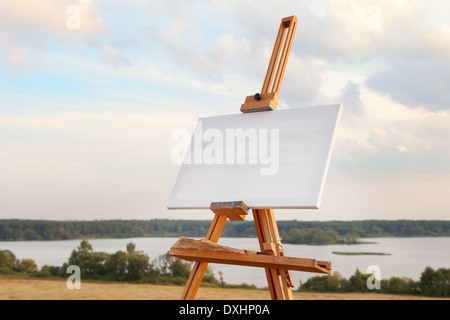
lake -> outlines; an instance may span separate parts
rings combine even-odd
[[[386,238],[362,239],[376,244],[342,245],[325,245],[319,246],[284,244],[285,256],[304,258],[309,258],[332,262],[332,272],[338,272],[347,279],[358,269],[365,274],[369,266],[374,265],[378,266],[381,273],[381,278],[386,279],[394,276],[410,278],[417,281],[427,266],[437,269],[442,267],[450,269],[450,237],[439,237],[435,238]],[[0,241],[0,250],[9,249],[15,254],[17,259],[32,258],[40,268],[44,265],[60,266],[67,261],[72,251],[80,245],[81,240],[63,240],[61,241]],[[113,253],[119,250],[126,251],[126,245],[131,242],[136,244],[136,250],[142,251],[150,257],[150,261],[157,259],[159,255],[165,254],[179,238],[130,238],[128,239],[90,239],[89,243],[93,246],[94,251],[101,251]],[[258,287],[262,288],[267,286],[264,269],[260,268],[213,264],[210,264],[216,276],[219,280],[219,269],[223,274],[224,281],[228,284],[254,284]],[[258,240],[254,238],[220,238],[219,244],[242,249],[259,250]],[[296,290],[300,283],[317,274],[293,271],[292,275]],[[391,255],[356,255],[350,256],[333,254],[332,251],[387,253]]]

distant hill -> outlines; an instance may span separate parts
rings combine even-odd
[[[181,236],[194,237],[204,237],[208,231],[211,221],[207,220],[171,220],[165,219],[143,220],[110,220],[88,221],[59,221],[37,220],[23,220],[9,219],[0,221],[0,241],[29,240],[56,240],[79,239],[106,238],[159,237],[177,237]],[[280,235],[285,243],[304,243],[308,240],[295,240],[293,236],[304,231],[311,235],[325,234],[343,237],[350,234],[357,237],[366,238],[389,237],[450,237],[450,221],[444,220],[372,220],[350,221],[278,221]],[[221,237],[257,237],[253,221],[227,221]],[[315,232],[314,229],[321,230],[325,232]],[[293,240],[289,241],[290,236]]]

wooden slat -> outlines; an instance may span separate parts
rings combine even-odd
[[[266,249],[264,245],[266,236],[265,238],[264,233],[265,235],[261,221],[261,217],[265,211],[263,210],[254,209],[252,210],[254,219],[255,227],[261,251],[265,252],[265,248]],[[277,291],[279,291],[275,289],[276,285],[274,282],[273,276],[273,272],[269,268],[265,268],[265,272],[272,301],[273,300],[277,300]]]
[[[286,18],[282,20],[282,24],[289,27],[289,29],[287,33],[283,51],[281,55],[280,60],[274,80],[272,90],[274,92],[279,92],[286,67],[294,36],[297,24],[298,19],[294,16],[292,17]]]
[[[266,209],[266,213],[268,225],[270,229],[272,236],[273,245],[275,246],[277,256],[284,256],[284,250],[281,244],[281,240],[279,234],[279,232],[274,213],[274,209]],[[283,295],[284,299],[292,300],[293,298],[292,292],[290,286],[288,282],[292,282],[292,278],[289,270],[283,270],[278,269],[277,272],[279,276],[280,281],[282,284]]]
[[[216,215],[214,218],[209,230],[207,234],[205,239],[210,241],[214,243],[217,243],[223,229],[227,220],[227,216],[222,216]]]
[[[317,265],[317,260],[311,259],[297,258],[245,252],[244,250],[237,249],[216,244],[204,241],[195,240],[187,238],[181,238],[170,249],[169,254],[184,260],[202,262],[226,264],[256,267],[262,267],[272,269],[292,270],[308,272],[329,274],[332,271]]]
[[[286,28],[283,23],[281,23],[279,29],[277,36],[272,53],[271,60],[270,60],[266,75],[261,92],[262,94],[270,92],[270,86],[272,82],[275,73],[276,67],[276,62],[278,61],[282,45],[282,41],[284,37],[286,29]]]
[[[298,21],[296,16],[290,16],[282,19],[276,41],[273,50],[271,58],[264,82],[261,93],[275,92],[279,92],[281,85],[282,80],[295,33],[296,28]],[[286,29],[288,29],[284,43],[284,47],[282,41],[286,32]],[[283,46],[283,52],[280,51]],[[276,64],[278,60],[278,66]]]

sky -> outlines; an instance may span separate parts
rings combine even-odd
[[[280,92],[279,109],[342,103],[343,107],[320,210],[275,210],[277,220],[331,220],[400,219],[449,220],[450,214],[450,7],[449,1],[385,0],[314,1],[274,0],[160,1],[76,0],[0,1],[0,219],[92,220],[119,219],[212,219],[209,210],[167,210],[166,206],[181,165],[171,162],[171,151],[175,144],[170,135],[177,129],[191,130],[199,117],[238,113],[245,97],[260,91],[281,19],[295,14],[299,21]]]

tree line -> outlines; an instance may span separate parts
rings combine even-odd
[[[110,238],[157,237],[176,237],[180,236],[193,237],[205,237],[212,221],[206,220],[174,220],[164,219],[142,220],[110,220],[88,221],[59,221],[37,220],[12,220],[0,220],[0,241],[29,240],[60,240],[77,239]],[[363,238],[392,237],[418,237],[439,236],[446,237],[450,236],[450,221],[441,220],[437,221],[423,220],[372,220],[350,221],[278,221],[278,227],[283,243],[322,244],[348,240],[351,235]],[[227,221],[221,237],[256,237],[256,230],[252,221]]]
[[[40,270],[32,259],[17,260],[14,254],[9,250],[0,250],[0,274],[25,274],[32,277],[57,278],[67,278],[70,276],[67,272],[69,266],[74,265],[79,267],[81,272],[80,277],[83,280],[94,280],[162,284],[169,284],[184,285],[189,278],[191,267],[191,262],[185,262],[168,254],[163,255],[150,262],[149,256],[137,250],[134,243],[127,244],[126,251],[120,250],[112,254],[110,253],[94,251],[92,245],[86,240],[82,240],[76,250],[73,250],[67,262],[60,266],[55,266],[43,265]],[[222,278],[218,280],[209,267],[204,275],[204,282],[219,285],[225,285]]]
[[[334,230],[324,230],[317,228],[300,229],[298,228],[291,228],[283,237],[283,243],[298,244],[320,245],[333,244],[355,244],[359,243],[360,235],[355,232],[349,232],[344,235],[340,235]]]
[[[414,295],[418,295],[436,297],[450,297],[450,269],[446,268],[440,268],[435,270],[428,266],[422,273],[418,282],[408,278],[392,277],[389,279],[380,279],[379,288],[375,288],[369,289],[368,282],[374,285],[374,280],[371,280],[372,274],[363,274],[357,269],[353,275],[348,279],[343,278],[337,271],[331,275],[321,276],[316,276],[308,279],[305,283],[301,283],[298,291],[307,292],[330,292],[337,293],[360,292],[368,292],[392,294]]]

